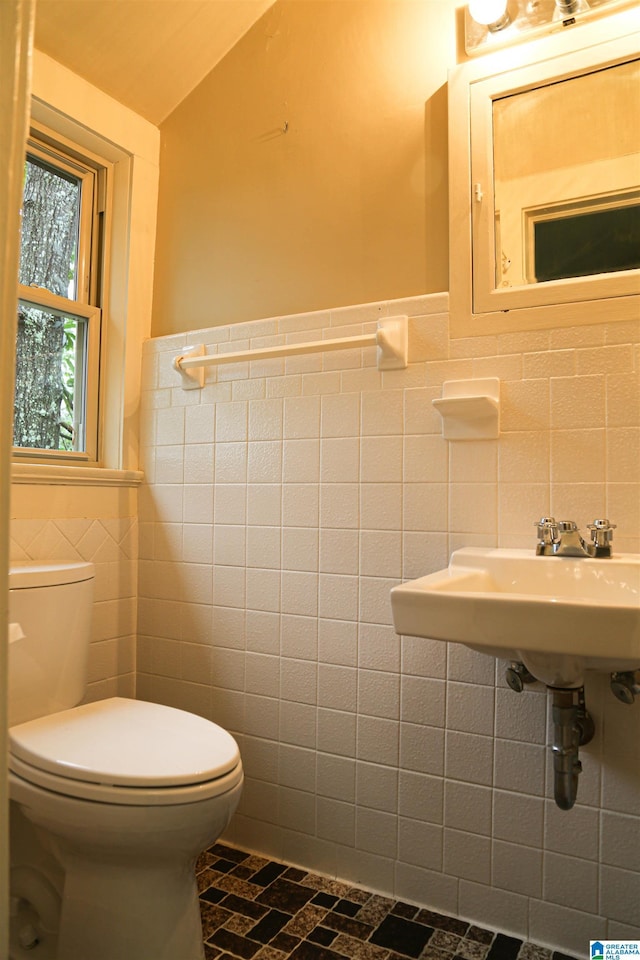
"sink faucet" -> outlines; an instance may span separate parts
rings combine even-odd
[[[613,554],[612,546],[613,534],[616,525],[611,523],[606,519],[596,519],[592,524],[588,524],[588,528],[591,532],[591,541],[587,542],[583,539],[576,523],[571,520],[556,521],[554,517],[544,517],[536,524],[538,536],[538,543],[536,549],[536,556],[584,557],[610,558]]]

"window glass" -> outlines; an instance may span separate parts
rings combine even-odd
[[[597,210],[587,210],[571,215],[543,218],[534,224],[535,280],[539,282],[578,276],[588,276],[597,273],[636,269],[640,267],[640,204]]]
[[[81,180],[49,166],[31,155],[26,159],[23,197],[19,279],[23,285],[44,287],[52,293],[76,300],[77,292],[78,239],[81,191]]]
[[[18,325],[16,355],[16,376],[14,430],[14,446],[63,451],[81,451],[85,449],[85,423],[84,412],[87,330],[87,320],[51,309],[44,309],[20,299],[18,309]]]

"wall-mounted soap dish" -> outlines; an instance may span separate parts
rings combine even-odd
[[[442,397],[431,401],[442,418],[442,436],[449,440],[463,440],[496,439],[499,435],[499,418],[500,382],[498,378],[483,378],[483,379],[448,381],[443,383]]]

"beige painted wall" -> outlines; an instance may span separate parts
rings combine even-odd
[[[152,334],[157,336],[200,327],[447,289],[447,68],[455,62],[455,0],[279,0],[162,125],[161,173]]]

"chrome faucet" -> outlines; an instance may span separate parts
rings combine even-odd
[[[613,554],[612,544],[613,538],[613,530],[617,527],[606,519],[596,519],[592,524],[588,524],[588,528],[591,532],[591,539],[589,543],[583,539],[576,523],[571,520],[556,521],[554,517],[544,517],[536,523],[538,538],[538,543],[536,549],[536,556],[584,557],[610,558]]]

